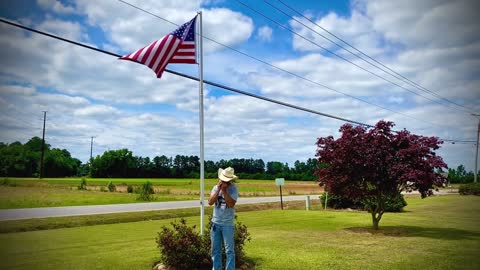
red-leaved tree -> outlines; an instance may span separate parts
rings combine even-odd
[[[354,127],[348,123],[340,127],[341,137],[335,140],[332,136],[319,138],[317,142],[318,149],[316,155],[320,164],[327,164],[316,170],[316,174],[319,178],[320,184],[325,186],[325,190],[329,191],[335,194],[359,200],[363,202],[372,216],[373,228],[378,229],[379,222],[385,210],[385,204],[388,199],[399,197],[402,191],[418,190],[423,198],[433,194],[433,189],[444,185],[446,179],[434,170],[447,167],[440,156],[436,156],[435,152],[443,142],[434,137],[426,137],[412,134],[406,130],[392,132],[393,123],[381,120],[377,123],[375,127],[370,129],[360,126]]]

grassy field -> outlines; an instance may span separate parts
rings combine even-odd
[[[449,195],[425,199],[409,198],[405,213],[386,213],[380,224],[381,229],[376,233],[371,230],[370,214],[363,212],[348,211],[294,210],[269,210],[238,213],[239,219],[248,226],[253,240],[246,245],[247,256],[256,262],[257,269],[480,269],[480,259],[478,255],[480,248],[480,197]],[[0,234],[0,259],[4,269],[151,269],[152,263],[159,258],[155,242],[155,238],[162,225],[169,225],[171,219],[146,221],[18,233]],[[198,224],[198,217],[187,217],[189,224]]]
[[[40,187],[24,187],[20,186],[14,187],[10,187],[0,186],[0,209],[30,208],[35,207],[48,207],[65,206],[88,205],[114,204],[131,203],[143,203],[144,201],[137,200],[137,194],[131,193],[108,192],[92,191],[82,191],[69,189]],[[198,199],[198,195],[159,193],[153,195],[156,202],[166,201],[189,200]]]
[[[127,194],[127,185],[132,185],[136,188],[148,180],[154,184],[156,192],[155,201],[191,200],[199,198],[199,179],[87,179],[88,191],[81,191],[76,188],[80,183],[80,178],[44,179],[40,180],[31,178],[10,178],[0,186],[0,209],[65,206],[131,203],[142,202],[136,200],[137,194]],[[272,180],[242,180],[237,183],[241,197],[258,196],[274,196],[280,193]],[[323,190],[314,182],[287,181],[283,189],[283,194],[287,195],[302,194],[320,194]],[[117,187],[117,192],[100,192],[101,187],[105,188],[111,180]],[[205,184],[205,194],[210,194],[210,190],[216,183],[215,179],[206,179]]]

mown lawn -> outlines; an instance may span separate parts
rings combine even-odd
[[[238,213],[239,219],[248,226],[252,239],[246,246],[247,256],[254,260],[258,269],[480,269],[480,215],[480,197],[450,195],[424,199],[408,198],[409,205],[404,213],[387,213],[380,223],[381,229],[377,232],[372,232],[369,214],[364,212],[335,211],[271,210]],[[17,233],[0,234],[0,258],[3,269],[151,269],[151,264],[159,258],[155,242],[155,238],[162,225],[169,224],[171,220],[147,221]],[[198,217],[187,217],[189,224],[198,224]]]

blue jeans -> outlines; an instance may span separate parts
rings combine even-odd
[[[213,223],[210,232],[212,252],[213,270],[222,270],[222,238],[225,246],[226,260],[226,266],[225,270],[235,270],[235,261],[234,238],[234,225],[220,225]]]

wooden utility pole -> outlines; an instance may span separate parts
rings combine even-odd
[[[477,129],[477,133],[476,148],[475,163],[474,170],[474,182],[477,183],[478,171],[478,152],[479,146],[480,128],[480,119],[478,125]]]
[[[47,111],[43,111],[44,113],[43,130],[42,140],[41,151],[40,169],[39,177],[40,179],[43,178],[44,166],[44,161],[45,143],[45,133],[46,115]]]
[[[94,136],[91,136],[91,144],[90,159],[90,163],[92,159],[93,146],[93,142]]]

